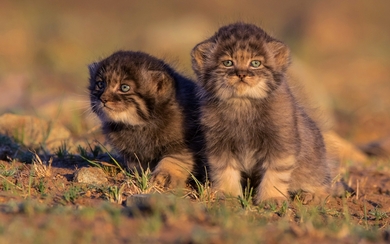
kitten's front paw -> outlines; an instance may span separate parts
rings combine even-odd
[[[284,197],[279,197],[275,198],[271,198],[264,200],[260,200],[257,198],[254,199],[253,202],[254,205],[262,206],[263,208],[268,209],[278,208],[282,206],[284,205],[282,204],[288,203],[288,200]]]
[[[302,202],[302,204],[306,205],[307,204],[311,202],[313,202],[313,204],[316,199],[314,193],[304,192],[303,191],[300,195],[300,198]]]
[[[171,189],[184,187],[185,185],[186,179],[182,177],[175,176],[175,175],[168,171],[163,170],[159,170],[152,173],[152,175],[151,182],[161,187]]]
[[[216,200],[218,200],[222,201],[226,199],[226,194],[224,192],[217,190],[216,191],[215,196]]]
[[[317,205],[323,202],[327,197],[326,193],[316,194],[308,192],[300,192],[296,197],[298,198],[301,203],[305,205],[309,204],[313,205]]]

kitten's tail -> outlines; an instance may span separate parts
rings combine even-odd
[[[342,175],[346,173],[347,168],[345,167],[345,163],[350,161],[357,162],[363,162],[367,160],[367,157],[353,145],[347,141],[338,136],[334,131],[328,131],[323,134],[326,146],[327,152],[327,159],[328,167],[331,173],[332,181],[331,186],[329,190],[330,195],[340,197],[344,195],[348,192],[352,193],[353,189],[344,181]]]
[[[373,157],[382,158],[390,158],[390,135],[386,137],[369,143],[361,146],[359,147],[363,152],[369,156]]]

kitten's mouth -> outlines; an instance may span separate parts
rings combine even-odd
[[[108,104],[103,103],[103,107],[106,109],[113,111],[114,111],[116,110],[110,107],[106,105]]]
[[[249,88],[254,86],[253,82],[251,82],[245,79],[246,78],[241,79],[240,78],[232,80],[228,83],[230,83],[230,85],[236,89],[241,89],[246,88],[250,87]]]
[[[225,91],[229,90],[230,96],[231,97],[237,97],[241,98],[246,97],[257,97],[256,93],[260,92],[256,89],[258,82],[257,80],[246,77],[231,77],[226,80],[225,81],[225,87],[228,89]],[[226,92],[224,96],[228,95],[227,94]]]
[[[246,85],[250,85],[245,79],[241,79],[236,83],[244,83]]]
[[[102,103],[102,106],[103,108],[113,112],[120,112],[125,110],[125,108],[119,104],[111,103]]]
[[[250,78],[248,81],[247,77],[233,77],[229,79],[228,78],[228,83],[232,86],[239,86],[243,85],[252,86],[254,85],[253,82],[250,81]]]

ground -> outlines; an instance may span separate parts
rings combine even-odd
[[[0,243],[45,243],[49,242],[64,243],[121,243],[126,242],[139,243],[147,241],[151,243],[256,243],[260,242],[275,243],[312,243],[316,241],[323,243],[378,243],[390,241],[389,215],[390,211],[390,169],[388,160],[372,159],[364,163],[343,162],[340,167],[339,178],[352,189],[342,197],[329,196],[322,205],[302,205],[298,196],[279,206],[253,206],[248,193],[241,199],[235,198],[218,201],[207,184],[199,184],[182,190],[168,191],[153,186],[148,180],[150,172],[146,171],[136,175],[126,172],[117,165],[115,160],[96,146],[94,150],[73,154],[60,150],[52,155],[31,154],[32,158],[31,164],[7,157],[0,161],[1,190],[0,195]],[[89,184],[76,182],[74,173],[81,168],[98,169],[103,172],[102,178],[109,179],[105,184]]]

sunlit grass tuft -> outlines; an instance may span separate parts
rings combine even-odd
[[[33,167],[34,171],[37,177],[40,178],[50,177],[52,174],[51,170],[53,159],[54,158],[51,158],[47,161],[42,161],[39,155],[35,153],[34,152]]]

